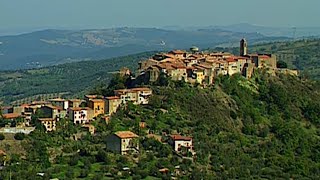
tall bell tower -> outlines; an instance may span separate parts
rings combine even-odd
[[[247,54],[247,41],[243,38],[242,40],[241,38],[240,45],[240,56],[246,56]]]

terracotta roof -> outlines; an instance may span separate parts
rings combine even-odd
[[[7,113],[9,114],[4,114],[1,116],[5,119],[12,119],[21,117],[21,114],[17,113]]]
[[[178,61],[178,59],[174,58],[168,58],[164,59],[158,62],[163,63],[174,63]]]
[[[207,63],[202,63],[197,65],[207,69],[212,69],[213,67],[213,66]]]
[[[103,95],[85,95],[86,98],[91,99],[95,99],[100,98],[100,99],[105,97],[101,96]]]
[[[233,58],[227,58],[226,60],[228,63],[233,62],[237,62],[237,60]]]
[[[174,55],[170,54],[164,54],[162,55],[168,58],[175,59],[176,57]]]
[[[130,131],[119,131],[115,133],[115,135],[122,139],[131,138],[135,138],[140,137],[134,133]]]
[[[171,66],[174,68],[177,69],[186,69],[186,66],[177,64],[175,64]]]
[[[200,67],[197,63],[197,65],[193,65],[194,69],[199,70],[204,70],[205,68],[201,66]]]
[[[31,105],[29,104],[24,104],[20,105],[20,107],[26,107]]]
[[[170,137],[174,140],[184,141],[188,141],[193,140],[191,139],[193,138],[179,135],[170,135]]]
[[[106,99],[111,100],[120,99],[120,97],[116,96],[109,96],[111,97],[106,97]]]
[[[114,92],[117,92],[122,94],[127,92],[131,92],[131,90],[129,89],[116,89],[118,90],[114,90]]]
[[[104,102],[104,99],[90,99],[90,101],[95,102]]]
[[[267,55],[260,55],[257,57],[265,59],[269,59],[271,57]]]
[[[159,69],[173,69],[172,64],[170,63],[162,63],[160,64],[154,66],[161,68]]]

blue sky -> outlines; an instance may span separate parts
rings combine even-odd
[[[39,28],[44,28],[48,27],[55,28],[104,28],[124,26],[133,27],[191,26],[230,25],[228,24],[247,23],[268,26],[279,26],[290,27],[295,26],[299,27],[306,26],[320,26],[320,20],[319,22],[320,12],[318,9],[320,6],[320,0],[0,0],[0,29]]]

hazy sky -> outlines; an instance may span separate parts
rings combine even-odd
[[[184,26],[196,26],[225,25],[241,23],[248,23],[269,26],[284,26],[288,27],[297,26],[320,26],[319,16],[320,18],[320,0],[192,0],[94,0],[0,0],[0,29],[35,28],[47,27],[66,28],[103,28],[123,26],[130,26],[159,27],[171,25]]]

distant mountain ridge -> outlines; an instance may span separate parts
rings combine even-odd
[[[288,27],[270,27],[266,26],[254,25],[246,23],[238,23],[240,24],[236,24],[224,26],[210,26],[206,28],[210,28],[208,29],[215,28],[229,31],[238,32],[255,33],[259,33],[266,36],[284,36],[292,38],[296,38],[307,37],[313,36],[320,37],[320,27],[294,27],[296,26]]]
[[[100,29],[78,30],[56,30],[52,29],[39,31],[20,35],[10,36],[4,36],[0,37],[0,70],[15,69],[22,69],[39,67],[64,63],[69,62],[85,60],[93,60],[109,58],[150,51],[162,51],[172,49],[185,49],[195,45],[203,48],[212,47],[222,43],[230,43],[238,42],[241,38],[245,37],[251,42],[271,41],[285,39],[285,37],[267,37],[258,33],[253,33],[235,32],[213,28],[194,30],[168,30],[153,28],[134,28],[122,27],[124,28]]]

